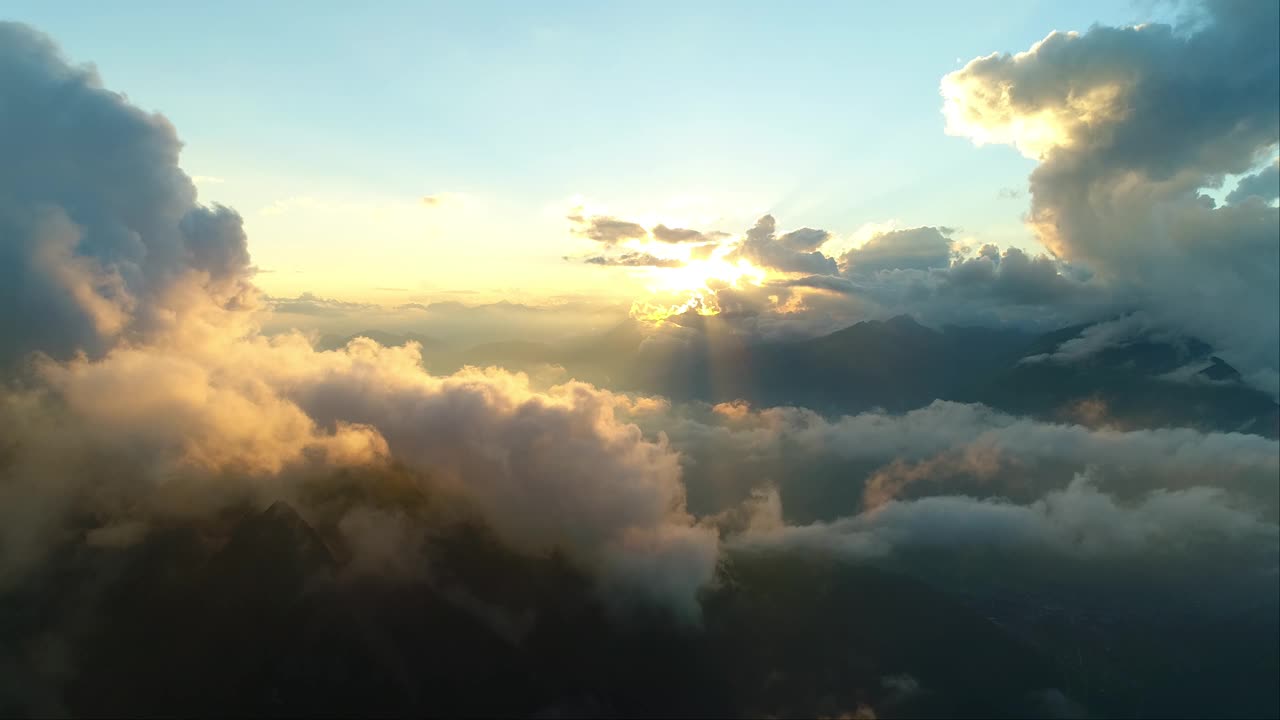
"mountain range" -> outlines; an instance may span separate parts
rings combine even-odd
[[[757,406],[803,406],[825,414],[851,414],[878,408],[897,413],[924,406],[937,399],[981,403],[1010,413],[1055,421],[1110,425],[1121,429],[1175,427],[1280,437],[1280,407],[1271,396],[1245,383],[1239,372],[1199,339],[1140,335],[1081,358],[1059,361],[1048,359],[1062,344],[1082,338],[1093,325],[1081,324],[1041,334],[1009,329],[947,326],[935,330],[904,315],[881,321],[864,321],[825,336],[795,341],[751,343],[730,331],[718,318],[689,314],[679,319],[685,332],[674,342],[658,342],[642,323],[627,320],[608,331],[555,344],[530,341],[491,342],[459,350],[427,338],[373,331],[321,340],[322,349],[337,347],[360,335],[390,346],[421,341],[426,365],[432,372],[449,373],[469,364],[527,371],[550,365],[562,367],[568,377],[619,390],[662,395],[676,401],[724,402],[743,399]]]

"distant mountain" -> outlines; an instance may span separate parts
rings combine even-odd
[[[1081,337],[1090,325],[1077,325],[1038,335],[1007,329],[947,326],[931,329],[904,315],[881,321],[865,321],[821,337],[797,341],[752,344],[735,333],[724,319],[690,314],[680,319],[684,333],[652,335],[640,322],[628,320],[601,334],[559,343],[512,341],[481,344],[460,351],[437,347],[426,354],[425,363],[433,373],[452,372],[467,364],[529,371],[543,365],[559,365],[573,378],[620,390],[664,395],[678,401],[697,400],[716,402],[744,399],[758,406],[797,405],[828,414],[856,413],[876,408],[900,412],[924,406],[937,399],[983,403],[1007,412],[1055,421],[1111,424],[1123,428],[1179,426],[1280,437],[1280,408],[1269,396],[1244,384],[1238,371],[1213,353],[1212,346],[1193,338],[1138,337],[1084,357],[1061,361],[1048,358],[1065,343]],[[383,339],[403,343],[399,336]]]
[[[329,351],[344,348],[353,340],[360,337],[368,338],[386,347],[400,347],[409,342],[418,342],[424,350],[435,350],[445,347],[445,343],[438,339],[415,332],[395,333],[377,330],[366,330],[344,336],[333,334],[322,335],[315,344],[315,349],[321,351]]]
[[[1198,375],[1211,380],[1222,382],[1239,382],[1242,378],[1241,374],[1234,368],[1220,358],[1213,356],[1209,358],[1211,364],[1202,370],[1198,371]]]
[[[534,313],[543,312],[544,308],[536,307],[504,300],[499,302],[473,305],[469,305],[456,301],[440,301],[427,304],[424,309],[430,312],[469,313],[504,312]]]
[[[1027,340],[1027,335],[1013,331],[948,326],[940,331],[925,327],[906,315],[883,321],[866,321],[823,337],[792,343],[761,346],[755,355],[753,376],[738,390],[747,399],[763,404],[796,404],[827,412],[856,412],[878,407],[891,411],[902,411],[926,405],[935,399],[955,397],[980,374],[1009,363]]]
[[[958,397],[978,401],[1013,413],[1060,420],[1081,420],[1072,410],[1082,403],[1091,403],[1097,414],[1096,422],[1104,422],[1124,428],[1186,427],[1227,432],[1246,432],[1274,438],[1280,435],[1280,407],[1267,395],[1243,383],[1238,371],[1212,354],[1212,347],[1198,340],[1162,341],[1144,338],[1111,347],[1081,359],[1064,362],[1049,360],[1026,361],[1051,352],[1067,340],[1079,337],[1085,328],[1079,325],[1038,338],[1022,351],[1018,360],[987,374]],[[1170,376],[1175,370],[1204,366],[1184,379]]]
[[[1235,368],[1213,355],[1210,345],[1193,338],[1174,340],[1146,337],[1105,349],[1078,362],[1025,362],[1026,357],[1051,353],[1068,340],[1079,337],[1088,326],[1076,326],[1037,336],[1014,330],[947,326],[938,331],[921,325],[906,315],[883,321],[866,321],[822,337],[794,342],[748,345],[717,329],[711,317],[690,344],[646,351],[625,328],[602,337],[599,346],[557,358],[571,374],[611,381],[610,387],[716,402],[743,398],[759,406],[796,405],[834,414],[860,412],[879,407],[895,413],[921,407],[937,399],[982,403],[1012,413],[1056,421],[1101,422],[1131,428],[1180,426],[1229,432],[1248,432],[1276,438],[1280,433],[1280,407],[1268,395],[1244,384]],[[1174,378],[1171,373],[1198,363],[1205,367],[1188,378]],[[1100,412],[1090,419],[1075,411],[1083,402]]]

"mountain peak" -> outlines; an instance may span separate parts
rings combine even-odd
[[[901,314],[884,321],[885,326],[900,328],[919,328],[924,327],[909,314]]]
[[[1199,371],[1199,375],[1218,381],[1235,380],[1242,379],[1239,371],[1216,355],[1209,358],[1211,365]]]
[[[262,516],[269,518],[277,522],[282,522],[291,525],[308,525],[298,511],[289,503],[283,500],[276,500],[262,512]]]
[[[211,561],[218,576],[228,587],[242,589],[253,587],[266,588],[282,597],[292,597],[300,591],[309,578],[326,574],[334,569],[336,562],[320,535],[290,503],[278,500],[261,512],[245,517],[233,531],[227,543]]]

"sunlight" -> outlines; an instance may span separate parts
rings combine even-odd
[[[745,283],[756,285],[763,283],[766,273],[764,269],[753,266],[743,259],[734,264],[718,256],[704,260],[690,260],[683,266],[672,268],[656,268],[653,274],[662,289],[670,291],[686,291],[706,288],[714,283],[737,287]]]
[[[685,302],[677,304],[658,304],[641,301],[633,302],[629,314],[632,319],[654,324],[659,324],[672,317],[676,317],[690,311],[694,311],[699,315],[708,316],[718,314],[720,310],[713,291],[694,291]]]

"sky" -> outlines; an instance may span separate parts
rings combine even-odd
[[[166,528],[226,528],[232,514],[285,501],[317,521],[353,559],[343,567],[416,582],[431,573],[426,543],[443,516],[482,521],[504,545],[532,558],[560,551],[614,611],[652,605],[695,627],[728,554],[766,549],[893,563],[928,580],[939,567],[1006,580],[1018,564],[1026,587],[1096,592],[1121,608],[1247,612],[1275,606],[1280,524],[1280,4],[1259,0],[1204,0],[1188,13],[1173,4],[847,5],[833,18],[825,5],[625,6],[216,5],[4,5],[0,22],[0,605],[39,576],[62,582],[61,565],[104,550],[103,568]],[[55,689],[64,672],[46,668],[43,624],[28,643],[0,642],[0,668],[35,668]],[[8,693],[42,689],[0,672],[0,716]]]
[[[670,226],[743,233],[764,212],[777,217],[780,228],[823,227],[848,246],[864,239],[869,228],[945,225],[957,229],[956,238],[1037,251],[1040,243],[1026,227],[1027,177],[1036,163],[1002,144],[983,147],[944,133],[939,80],[977,56],[1025,50],[1050,32],[1172,18],[1178,6],[1155,2],[802,3],[456,3],[382,2],[367,8],[344,3],[77,3],[10,0],[0,14],[50,33],[73,63],[93,62],[105,83],[145,110],[162,112],[180,131],[183,168],[198,184],[200,201],[224,203],[242,214],[263,291],[279,297],[303,294],[381,304],[442,299],[544,301],[565,296],[633,296],[651,275],[642,269],[585,267],[578,261],[594,248],[564,221],[575,205]]]

